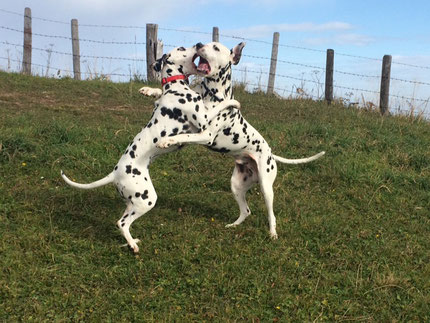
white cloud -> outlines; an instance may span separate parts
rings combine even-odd
[[[368,45],[376,40],[373,38],[365,35],[354,33],[341,33],[337,34],[324,37],[320,37],[308,38],[303,41],[308,44],[313,46],[332,45],[345,45],[364,46]]]
[[[348,23],[335,21],[333,22],[318,24],[309,22],[294,24],[283,24],[259,25],[251,26],[243,28],[226,30],[224,34],[233,35],[242,35],[248,38],[259,38],[271,36],[275,31],[282,32],[326,32],[341,31],[350,30],[354,27]]]

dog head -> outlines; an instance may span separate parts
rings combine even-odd
[[[231,64],[236,65],[239,63],[241,56],[243,47],[245,46],[245,42],[240,43],[230,50],[226,47],[220,43],[216,42],[212,42],[205,45],[199,43],[195,45],[197,52],[197,54],[200,58],[197,68],[198,75],[205,77],[212,77],[216,76],[222,70],[224,70],[231,66]]]
[[[161,72],[163,77],[177,75],[177,74],[190,75],[197,73],[197,69],[194,61],[197,56],[196,50],[196,46],[189,48],[180,47],[173,49],[170,53],[165,54],[152,65],[153,69],[157,72]]]

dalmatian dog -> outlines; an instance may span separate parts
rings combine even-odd
[[[154,69],[161,71],[163,88],[163,94],[160,99],[155,102],[155,108],[150,121],[134,138],[110,174],[100,180],[87,184],[82,184],[71,181],[61,170],[61,175],[67,184],[80,189],[90,189],[102,186],[110,183],[114,183],[121,196],[125,199],[127,207],[117,224],[128,245],[136,254],[139,250],[138,245],[139,240],[132,237],[130,233],[130,227],[133,222],[154,207],[157,199],[157,195],[149,175],[149,165],[157,156],[179,148],[175,145],[168,148],[161,148],[157,145],[163,138],[193,132],[205,131],[207,124],[216,116],[225,111],[241,107],[237,100],[225,100],[208,110],[204,105],[201,95],[190,89],[187,83],[187,76],[197,72],[193,59],[196,54],[196,46],[187,49],[182,47],[176,48],[156,62]]]
[[[233,227],[239,225],[251,214],[245,197],[246,193],[254,184],[259,183],[265,200],[268,216],[270,235],[273,239],[277,239],[276,220],[273,209],[273,183],[277,174],[277,162],[288,164],[298,164],[311,162],[325,155],[324,151],[310,157],[301,159],[287,159],[273,154],[270,147],[261,134],[245,120],[239,110],[234,109],[224,111],[214,119],[209,121],[207,129],[199,133],[187,134],[180,134],[166,138],[162,138],[157,144],[158,147],[168,149],[174,145],[192,143],[204,145],[215,151],[231,155],[235,160],[235,165],[231,179],[231,189],[240,209],[239,217],[226,227]],[[231,66],[239,63],[242,50],[245,44],[241,43],[231,50],[219,43],[214,42],[204,45],[200,43],[196,45],[199,62],[197,69],[199,74],[205,78],[194,90],[200,93],[206,106],[214,108],[216,104],[233,98],[231,75],[232,75]],[[144,88],[139,91],[146,95],[157,96],[160,92]]]

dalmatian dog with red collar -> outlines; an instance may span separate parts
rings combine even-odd
[[[261,134],[249,124],[236,108],[225,112],[208,122],[208,128],[200,133],[184,134],[163,138],[157,143],[158,147],[167,149],[174,145],[190,143],[202,144],[213,150],[231,155],[235,160],[235,165],[231,179],[231,189],[239,207],[240,213],[238,219],[226,227],[233,227],[239,225],[251,214],[245,198],[246,193],[254,184],[259,183],[265,200],[268,216],[270,235],[273,239],[277,239],[276,222],[273,209],[273,183],[277,174],[277,166],[276,161],[287,164],[298,164],[311,162],[323,156],[326,152],[321,152],[311,157],[300,159],[286,159],[273,154],[270,147]],[[206,107],[215,107],[218,103],[233,99],[232,78],[231,66],[239,63],[242,50],[245,44],[241,43],[231,50],[216,41],[205,45],[200,43],[196,45],[199,62],[197,69],[204,79],[194,90],[201,94]],[[142,88],[140,92],[146,95],[158,96],[160,92],[154,89]]]
[[[181,134],[204,131],[210,121],[223,113],[241,107],[237,100],[224,100],[214,105],[209,110],[205,107],[201,95],[190,89],[187,83],[187,75],[197,73],[196,67],[193,62],[196,54],[196,47],[189,48],[176,48],[156,62],[154,69],[160,71],[163,78],[163,94],[160,99],[155,102],[155,108],[150,121],[134,139],[129,145],[112,172],[100,180],[87,184],[82,184],[71,181],[61,170],[61,175],[67,184],[80,189],[90,189],[102,186],[110,183],[114,183],[121,196],[125,199],[127,207],[117,224],[128,245],[136,254],[139,250],[138,245],[139,240],[132,237],[130,231],[130,227],[133,222],[154,207],[157,199],[157,195],[149,175],[149,165],[159,155],[178,149],[178,146],[160,148],[158,144],[162,139]],[[212,137],[206,131],[207,136]]]

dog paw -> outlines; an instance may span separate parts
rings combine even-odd
[[[131,242],[129,242],[123,245],[120,246],[123,247],[129,247],[134,253],[138,253],[139,251],[139,247],[138,249],[137,243],[141,242],[140,241],[139,239],[132,239]]]
[[[224,227],[226,228],[230,228],[235,227],[238,225],[235,223],[230,223],[232,224],[228,224]]]
[[[153,89],[155,88],[145,87],[143,87],[139,89],[139,93],[143,95],[157,98],[161,96],[162,94],[162,90],[157,88]]]
[[[176,141],[170,138],[167,138],[162,140],[156,144],[156,147],[164,149],[176,144]]]
[[[139,248],[137,244],[137,243],[141,241],[138,239],[133,239],[131,243],[129,245],[130,248],[135,254],[139,252]]]
[[[278,236],[276,232],[272,233],[271,231],[270,236],[272,240],[277,240],[278,238]]]
[[[234,104],[234,107],[238,109],[241,109],[241,105],[240,102],[234,99],[232,100],[232,104]]]

